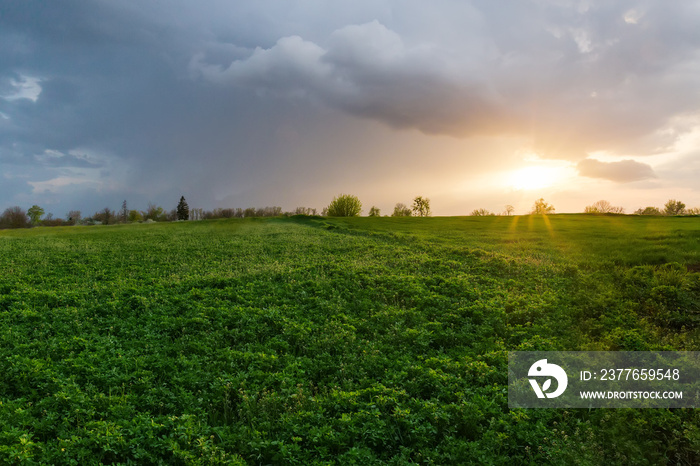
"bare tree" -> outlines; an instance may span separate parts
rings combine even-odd
[[[102,210],[97,212],[93,215],[93,219],[102,223],[103,224],[107,225],[115,223],[116,217],[115,212],[106,207]]]
[[[26,228],[30,227],[30,221],[26,212],[22,208],[18,206],[14,206],[6,209],[0,218],[0,228]]]
[[[611,203],[606,200],[601,200],[585,208],[584,213],[604,214],[609,213],[624,213],[624,208],[622,207],[613,206]]]
[[[473,210],[470,214],[472,216],[495,216],[495,213],[491,212],[486,209],[482,208],[481,208]]]
[[[72,225],[79,223],[80,223],[81,219],[81,211],[77,210],[70,210],[66,216],[66,218],[67,222]]]

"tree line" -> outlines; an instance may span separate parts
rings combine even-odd
[[[52,213],[45,214],[45,210],[36,204],[26,211],[18,206],[7,208],[0,217],[0,229],[15,228],[28,228],[34,226],[107,225],[123,223],[141,223],[231,218],[272,217],[300,215],[311,216],[319,215],[316,208],[298,207],[292,211],[284,211],[278,206],[268,206],[260,208],[218,208],[211,210],[189,207],[183,195],[174,209],[166,210],[161,206],[149,203],[146,210],[130,210],[125,199],[118,211],[106,207],[89,216],[83,216],[80,210],[70,210],[64,218],[55,218]],[[356,195],[342,194],[333,198],[329,205],[320,212],[320,216],[342,217],[362,215],[362,203]],[[682,201],[671,199],[661,208],[652,206],[636,209],[635,215],[677,216],[682,215],[700,215],[700,207],[688,208]],[[391,214],[383,216],[400,217],[424,217],[431,216],[430,199],[417,195],[410,206],[399,202],[395,206]],[[585,207],[584,214],[624,214],[626,209],[612,204],[606,200],[601,200]],[[529,214],[552,214],[556,211],[553,205],[540,198],[534,202]],[[469,216],[480,216],[513,215],[514,209],[512,205],[506,205],[502,212],[496,213],[483,208],[473,210]],[[373,206],[369,209],[368,217],[382,217],[380,208]]]

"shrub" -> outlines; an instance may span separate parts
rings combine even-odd
[[[375,206],[372,206],[369,212],[369,216],[372,217],[377,217],[381,216],[380,209]]]
[[[328,216],[337,217],[348,217],[357,216],[361,213],[362,205],[359,199],[355,196],[351,195],[341,194],[333,199],[327,209]]]

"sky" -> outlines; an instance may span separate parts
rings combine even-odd
[[[677,198],[690,207],[700,206],[700,1],[438,0],[273,1],[177,0],[57,0],[53,2],[0,0],[0,210],[17,205],[26,209],[36,203],[59,218],[76,209],[86,216],[106,207],[145,210],[150,202],[172,210],[183,194],[192,208],[280,206],[288,211],[300,206],[322,209],[339,193],[355,194],[362,201],[365,215],[373,205],[389,215],[397,202],[409,205],[416,195],[430,198],[433,215],[465,215],[480,207],[500,214],[508,204],[524,215],[541,196],[560,212],[578,212],[602,198],[631,211]]]

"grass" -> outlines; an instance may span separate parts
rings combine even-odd
[[[40,228],[0,233],[0,462],[36,464],[536,464],[696,464],[700,459],[700,419],[695,410],[509,410],[507,406],[507,350],[699,350],[700,310],[700,220],[696,218],[650,218],[631,216],[558,215],[546,217],[361,218],[333,219],[301,217],[108,226]]]

